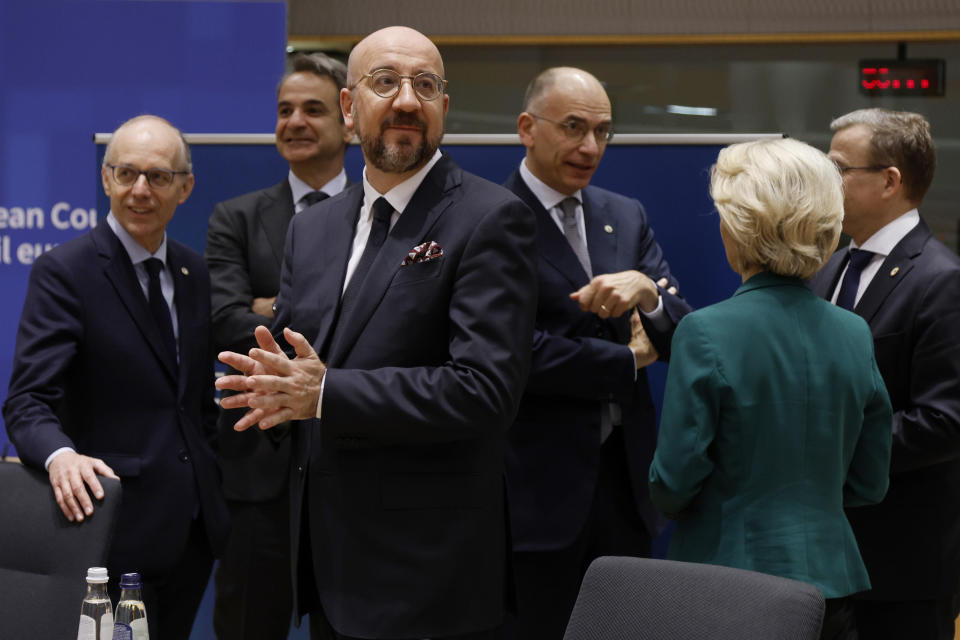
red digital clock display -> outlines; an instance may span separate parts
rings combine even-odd
[[[860,92],[868,95],[940,96],[945,95],[945,61],[941,59],[873,59],[860,61],[859,70]]]

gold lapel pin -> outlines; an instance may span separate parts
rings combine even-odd
[[[890,277],[894,277],[895,276],[899,273],[900,269],[899,267],[894,267],[890,272]]]
[[[185,276],[189,275],[189,271],[187,267],[183,266],[182,268],[181,266],[181,273]]]
[[[608,224],[604,226],[604,231],[609,234],[613,233],[613,227],[610,225]]]

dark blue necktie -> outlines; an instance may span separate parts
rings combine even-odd
[[[164,268],[163,262],[156,258],[150,258],[143,262],[149,276],[148,291],[148,300],[151,311],[166,347],[174,362],[178,361],[176,345],[169,308],[162,294],[159,275]]]
[[[875,254],[873,252],[856,249],[849,249],[849,262],[835,303],[839,306],[852,311],[855,305],[857,292],[859,287],[860,279],[862,271],[869,263]]]
[[[392,206],[385,198],[379,197],[373,205],[373,220],[369,236],[363,252],[344,293],[341,302],[341,318],[356,296],[374,260],[389,232],[390,219],[394,211]]]
[[[312,191],[304,195],[301,199],[305,204],[308,207],[318,202],[328,198],[330,196],[326,193],[321,191]]]

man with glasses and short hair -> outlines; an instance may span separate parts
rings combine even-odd
[[[310,612],[313,638],[500,639],[509,582],[503,450],[505,433],[515,414],[528,369],[536,299],[535,220],[529,209],[507,190],[463,171],[439,149],[449,102],[442,58],[432,41],[408,27],[388,27],[363,39],[349,55],[347,87],[340,92],[342,112],[359,139],[365,162],[362,182],[294,217],[288,233],[275,327],[297,354],[289,360],[264,326],[255,330],[260,347],[247,354],[223,353],[220,359],[245,374],[221,377],[217,386],[239,392],[223,400],[223,406],[250,408],[235,428],[269,428],[293,418],[292,528],[297,616]]]
[[[660,531],[660,520],[648,497],[647,473],[656,443],[656,420],[644,367],[667,356],[673,328],[691,308],[675,294],[677,285],[650,228],[646,213],[638,201],[589,185],[613,132],[610,102],[599,80],[582,69],[563,67],[544,70],[528,86],[517,128],[527,155],[505,184],[537,213],[539,266],[538,304],[530,376],[517,418],[508,434],[507,467],[519,614],[507,623],[507,637],[519,640],[561,640],[588,563],[601,555],[649,556],[652,538]]]
[[[336,195],[350,184],[343,166],[345,152],[354,132],[344,124],[338,95],[346,82],[346,65],[321,53],[295,55],[277,90],[276,148],[289,165],[289,173],[279,184],[217,204],[209,221],[205,255],[211,274],[214,345],[218,348],[243,352],[257,345],[252,335],[256,326],[270,323],[274,316],[273,305],[280,288],[280,276],[286,232],[291,219],[315,203]],[[218,425],[224,491],[231,511],[233,527],[229,541],[215,573],[214,629],[219,640],[266,640],[286,638],[291,624],[292,588],[289,578],[289,490],[290,440],[287,426],[264,432],[259,430],[233,431],[233,424],[243,416],[243,409],[221,410]],[[250,587],[254,584],[273,585],[265,591]]]
[[[960,611],[960,340],[960,258],[936,239],[917,211],[933,179],[936,155],[928,121],[920,114],[875,108],[854,111],[834,120],[829,127],[834,131],[829,153],[843,175],[844,211],[843,231],[851,237],[850,247],[838,250],[811,282],[812,289],[819,295],[864,317],[874,336],[876,358],[894,409],[890,486],[885,499],[878,505],[847,510],[873,589],[855,597],[854,612],[861,640],[890,639],[953,639],[955,619]]]
[[[230,524],[215,457],[217,407],[214,402],[213,350],[209,341],[210,293],[208,272],[201,257],[164,233],[175,209],[189,197],[194,185],[189,148],[178,130],[158,116],[138,116],[119,126],[108,143],[101,174],[103,187],[110,200],[110,211],[102,225],[39,256],[32,269],[18,331],[9,394],[3,409],[9,436],[25,464],[47,470],[57,503],[69,521],[80,522],[94,514],[95,499],[104,496],[98,475],[121,479],[122,499],[107,563],[112,599],[117,600],[120,573],[140,571],[152,638],[188,638],[216,555],[222,550]]]

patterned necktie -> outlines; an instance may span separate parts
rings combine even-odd
[[[342,297],[341,304],[341,317],[356,296],[374,260],[389,232],[390,219],[394,211],[392,206],[385,198],[379,197],[372,207],[373,221],[365,248]]]
[[[163,262],[156,258],[149,258],[143,262],[149,276],[148,289],[148,303],[164,343],[164,344],[175,363],[177,359],[177,350],[169,308],[163,295],[161,287],[159,274],[164,268]]]
[[[576,198],[568,197],[562,201],[559,205],[563,215],[563,222],[564,234],[588,277],[592,279],[592,271],[588,253],[586,243],[580,234],[576,216],[576,209],[580,202]]]
[[[305,203],[305,207],[308,207],[329,197],[327,193],[320,191],[311,191],[304,195],[300,200]]]
[[[836,302],[837,305],[848,310],[853,310],[856,300],[856,295],[858,290],[862,271],[869,263],[875,254],[869,251],[854,249],[850,249],[848,266],[843,278]]]

